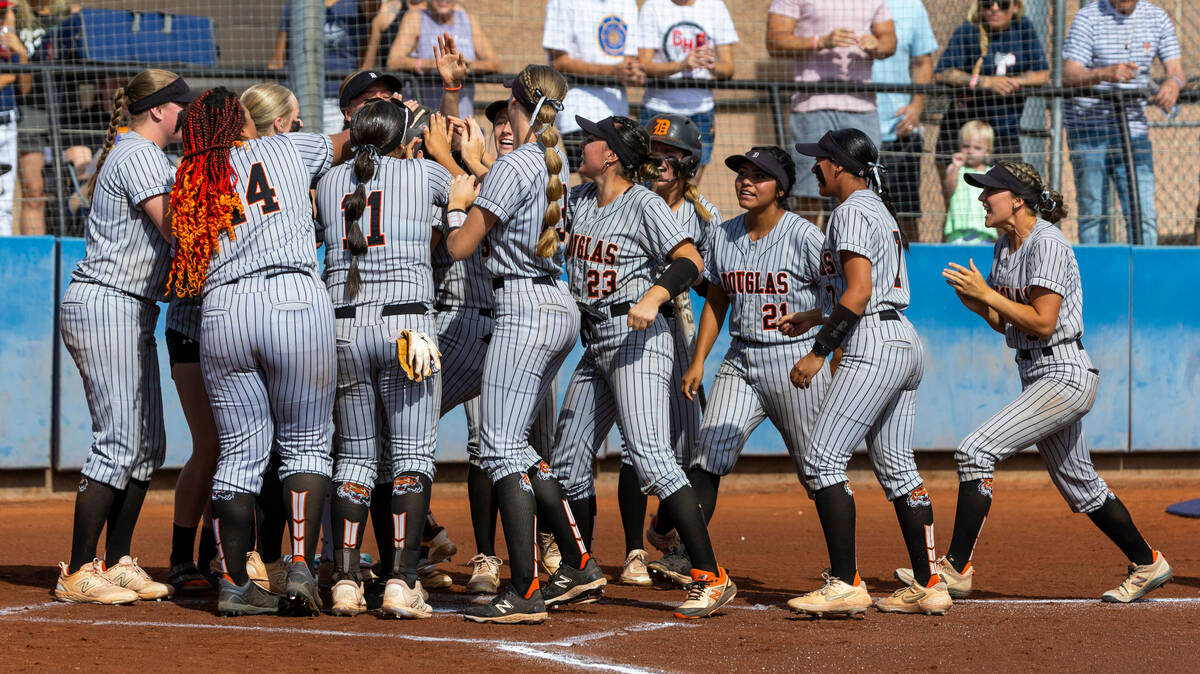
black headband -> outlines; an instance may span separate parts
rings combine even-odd
[[[198,97],[199,92],[192,91],[183,77],[178,77],[166,86],[133,102],[128,105],[129,112],[136,115],[166,103],[173,102],[184,104],[190,103]]]
[[[623,141],[615,125],[613,117],[608,117],[596,123],[577,115],[575,120],[585,132],[596,137],[603,139],[617,155],[622,166],[628,171],[635,171],[639,162],[633,151],[628,148]]]

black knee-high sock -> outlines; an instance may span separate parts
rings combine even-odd
[[[335,483],[331,509],[332,534],[337,551],[334,561],[336,579],[348,578],[356,581],[360,580],[359,552],[371,504],[371,489],[362,485],[347,482]]]
[[[69,571],[73,573],[97,557],[97,549],[101,533],[114,506],[118,491],[111,486],[88,478],[82,478],[79,484],[74,510],[74,516],[71,557]]]
[[[1154,560],[1154,554],[1132,521],[1131,516],[1124,504],[1115,495],[1111,495],[1100,508],[1088,514],[1093,523],[1111,539],[1133,564],[1142,565],[1151,564]]]
[[[148,480],[143,481],[130,479],[125,489],[118,491],[108,515],[105,559],[106,565],[115,565],[124,555],[130,555],[131,541],[149,484]]]
[[[931,568],[934,561],[934,554],[932,546],[933,536],[933,513],[930,499],[924,485],[909,494],[895,499],[893,503],[909,556],[915,582],[923,586],[927,585],[931,576]]]
[[[986,478],[959,482],[956,511],[951,542],[946,557],[956,571],[962,572],[970,561],[977,540],[988,514],[992,501],[992,478]]]
[[[525,597],[529,597],[538,589],[535,562],[535,525],[537,506],[529,476],[519,473],[513,473],[496,482],[496,497],[508,552],[511,584],[514,590]]]
[[[696,493],[697,500],[704,513],[706,522],[711,522],[715,509],[720,480],[720,476],[698,468],[694,468],[688,472],[688,479]]]
[[[425,522],[422,533],[422,540],[425,542],[431,541],[436,535],[445,528],[438,524],[434,515],[431,510],[426,513]]]
[[[248,580],[246,569],[246,557],[252,541],[250,529],[254,516],[255,497],[248,493],[214,490],[212,504],[213,529],[218,548],[218,553],[225,572],[235,584],[244,585]]]
[[[426,516],[430,503],[432,480],[425,475],[415,472],[404,472],[394,479],[391,499],[391,511],[393,519],[393,547],[392,578],[402,578],[410,587],[414,587],[418,577],[418,565],[421,555],[421,537],[426,525]]]
[[[170,563],[172,567],[194,561],[195,543],[198,526],[182,527],[178,525],[173,525],[172,534],[172,545],[170,555]]]
[[[620,469],[618,484],[618,498],[619,512],[624,533],[625,546],[627,554],[633,550],[645,548],[642,528],[645,520],[647,505],[647,497],[641,490],[639,479],[633,466],[622,462]]]
[[[214,533],[212,528],[208,527],[202,527],[200,531],[199,542],[197,550],[197,566],[203,572],[207,573],[210,568],[213,561],[217,556],[217,547]]]
[[[568,505],[583,544],[586,549],[591,550],[595,515],[591,497],[569,501]],[[578,546],[572,541],[564,545],[577,550]],[[556,538],[561,553],[564,544]]]
[[[495,556],[495,539],[498,509],[496,502],[494,486],[489,476],[482,468],[471,464],[468,468],[467,484],[468,488],[468,497],[474,537],[478,553],[487,556]]]
[[[257,526],[257,549],[264,562],[269,563],[279,560],[282,556],[282,538],[287,519],[282,485],[278,477],[278,455],[274,455],[263,478],[263,482],[257,502],[260,513]]]
[[[684,486],[661,501],[661,509],[670,513],[681,541],[687,549],[693,568],[712,573],[718,573],[717,564],[703,513],[692,486]]]
[[[530,481],[536,501],[538,520],[555,537],[562,560],[562,564],[575,568],[582,568],[586,561],[587,546],[581,551],[580,546],[582,539],[580,524],[573,511],[568,516],[569,508],[560,485],[546,461],[541,461],[529,468],[526,473]],[[584,521],[591,521],[590,504],[583,516]],[[581,500],[586,505],[589,501]]]
[[[815,502],[829,552],[831,575],[847,583],[853,583],[857,572],[855,554],[855,525],[856,515],[854,499],[848,485],[843,482],[817,491],[814,496]]]
[[[385,582],[390,576],[393,563],[394,551],[394,537],[391,500],[392,486],[391,482],[376,483],[373,489],[370,508],[370,516],[373,533],[376,541],[378,553],[378,573]]]
[[[287,513],[291,533],[293,562],[298,558],[302,558],[313,569],[317,545],[320,541],[320,532],[329,478],[314,473],[297,473],[281,481],[287,506]]]

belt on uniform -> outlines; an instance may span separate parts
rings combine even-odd
[[[435,310],[440,313],[452,311],[460,309],[467,309],[473,307],[458,307],[440,303],[435,305]],[[487,318],[492,318],[493,314],[492,309],[486,308],[474,308],[480,316]]]
[[[1076,350],[1083,351],[1084,347],[1080,338],[1071,342],[1051,347],[1052,346],[1043,347],[1036,349],[1019,349],[1016,357],[1020,360],[1031,360],[1036,355],[1047,356],[1053,356],[1057,349],[1069,348],[1073,345]]]
[[[509,278],[501,277],[496,277],[491,280],[493,290],[498,290],[504,288],[507,280],[517,280],[524,277],[513,277]],[[551,286],[555,284],[555,277],[551,276],[532,277],[530,280],[534,284]]]
[[[901,314],[897,310],[891,309],[887,309],[881,311],[876,314],[881,321],[897,321],[901,320]]]
[[[632,306],[631,302],[626,301],[613,304],[603,309],[597,308],[581,302],[576,302],[581,314],[581,323],[580,334],[581,340],[585,346],[595,341],[596,335],[595,331],[598,325],[614,318],[627,315]],[[666,317],[674,317],[674,307],[665,304],[659,306],[659,312]]]
[[[381,315],[385,317],[399,315],[423,315],[428,309],[427,305],[420,303],[403,303],[387,305],[382,308]],[[336,319],[351,318],[355,318],[357,306],[353,306],[336,307],[334,314]]]
[[[268,273],[256,276],[248,276],[231,280],[221,285],[235,285],[240,281],[244,279],[255,278],[260,278],[269,279],[284,275],[295,274],[311,276],[309,272],[303,270],[291,268],[281,269]]]

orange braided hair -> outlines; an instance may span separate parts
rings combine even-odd
[[[198,295],[204,286],[211,256],[219,250],[219,236],[223,232],[235,239],[234,222],[241,214],[241,202],[235,191],[237,177],[230,164],[230,149],[240,142],[244,120],[242,107],[237,96],[227,89],[221,87],[204,92],[187,110],[182,127],[183,156],[170,197],[173,230],[176,238],[175,251],[168,283],[168,291],[173,290],[180,298]]]

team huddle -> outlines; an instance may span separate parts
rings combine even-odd
[[[798,170],[788,150],[763,146],[726,158],[741,214],[726,220],[692,183],[701,159],[701,133],[687,117],[658,114],[644,126],[624,116],[574,120],[585,134],[574,188],[555,122],[569,85],[552,67],[530,64],[506,84],[510,96],[487,107],[494,154],[474,120],[446,117],[389,93],[385,74],[356,72],[341,87],[348,129],[333,135],[303,133],[282,115],[263,125],[252,113],[253,101],[221,87],[198,93],[172,72],[144,70],[117,93],[107,141],[94,179],[85,258],[75,269],[60,306],[63,339],[84,380],[95,437],[76,499],[71,561],[62,565],[54,596],[63,601],[117,605],[212,587],[190,556],[197,522],[208,505],[217,558],[218,614],[355,615],[368,611],[417,620],[434,615],[429,591],[450,585],[432,566],[453,547],[429,511],[440,417],[464,404],[468,422],[468,492],[477,552],[467,591],[496,597],[467,607],[462,616],[478,623],[539,623],[551,607],[598,601],[608,581],[591,553],[596,507],[593,464],[614,423],[623,441],[618,495],[627,556],[618,580],[631,585],[672,584],[687,592],[673,615],[687,619],[710,617],[735,598],[738,589],[708,536],[720,483],[764,418],[779,431],[819,517],[830,556],[822,587],[788,601],[791,610],[816,617],[883,612],[944,614],[973,588],[972,553],[991,504],[995,464],[1034,444],[1071,509],[1086,514],[1130,559],[1129,577],[1103,600],[1132,602],[1171,579],[1171,566],[1142,537],[1125,507],[1094,471],[1081,425],[1097,394],[1098,372],[1084,349],[1079,271],[1071,247],[1054,224],[1064,215],[1062,200],[1028,164],[1008,161],[970,177],[998,239],[990,272],[952,263],[942,273],[962,304],[1003,335],[1016,360],[1023,392],[960,443],[956,457],[961,478],[951,546],[943,557],[935,553],[932,505],[912,452],[916,398],[928,354],[905,311],[911,301],[905,250],[876,146],[862,131],[840,128],[794,150],[811,159],[822,196],[837,200],[823,230],[785,207]],[[165,295],[172,370],[198,450],[176,489],[176,523],[186,551],[166,584],[151,579],[128,549],[150,477],[165,459],[163,416],[153,330]],[[853,451],[864,441],[884,495],[893,504],[909,556],[893,594],[873,600],[855,565],[855,501],[845,473]],[[327,507],[333,566],[329,595],[319,591],[316,555]],[[731,343],[707,393],[703,366],[727,320]],[[585,349],[556,410],[555,378],[578,338]],[[380,548],[379,564],[364,567],[360,551],[369,520]],[[502,584],[494,541],[498,515],[508,552],[508,582]],[[278,554],[284,522],[290,528],[290,557]],[[177,167],[163,151],[177,141],[183,148]],[[650,561],[642,535],[663,555]],[[647,525],[648,495],[660,503]],[[458,108],[450,86],[442,109]],[[199,461],[206,436],[213,457]],[[105,529],[105,559],[95,556]],[[705,298],[697,313],[690,291]]]

